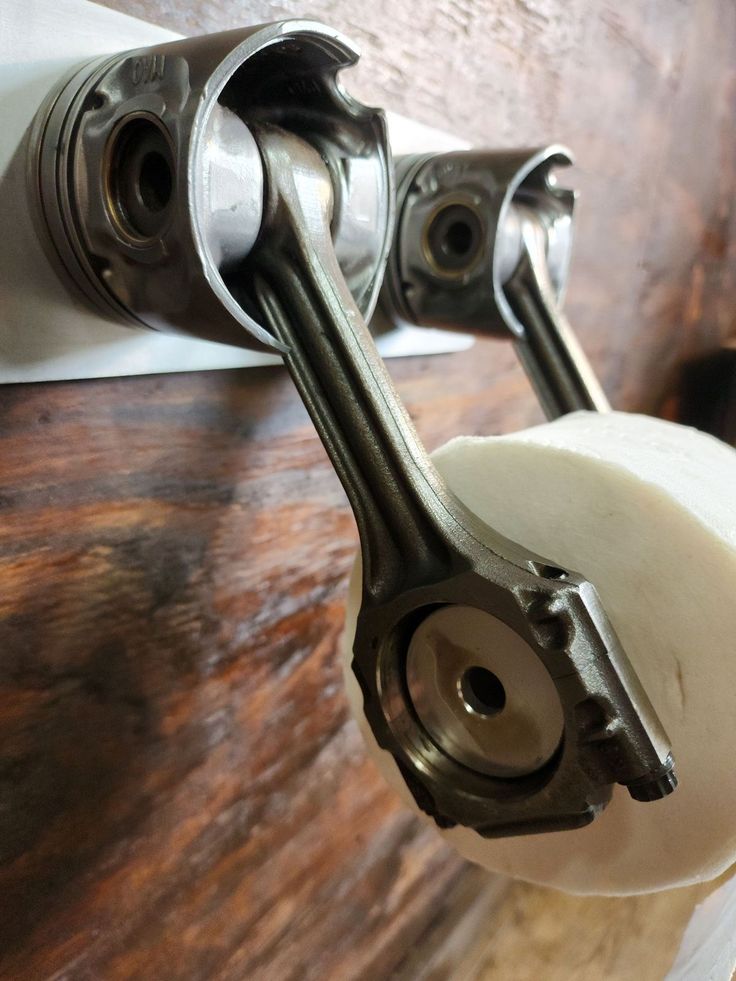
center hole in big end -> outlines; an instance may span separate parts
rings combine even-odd
[[[503,685],[499,678],[491,671],[481,666],[472,666],[464,671],[458,682],[459,693],[467,711],[487,718],[499,714],[506,705],[506,693]]]

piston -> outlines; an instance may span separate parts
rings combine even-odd
[[[51,94],[37,116],[31,140],[31,194],[37,208],[41,236],[65,282],[75,285],[106,317],[135,326],[187,335],[255,350],[280,352],[283,348],[254,318],[241,289],[242,267],[259,234],[263,219],[264,186],[263,165],[251,127],[275,122],[315,146],[330,170],[335,196],[332,231],[339,264],[363,315],[370,316],[383,274],[393,215],[392,173],[383,114],[358,103],[338,84],[337,74],[359,58],[355,47],[339,32],[309,21],[289,21],[178,41],[114,55],[80,67]]]
[[[416,324],[465,330],[512,341],[545,413],[550,419],[574,410],[608,411],[607,398],[562,310],[572,251],[575,192],[557,183],[556,171],[572,164],[571,152],[559,144],[534,149],[495,151],[478,150],[408,156],[397,160],[397,222],[382,298],[385,315]]]

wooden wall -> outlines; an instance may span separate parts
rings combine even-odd
[[[0,977],[11,979],[374,979],[464,976],[524,978],[525,947],[512,939],[522,923],[499,880],[464,865],[402,808],[366,759],[343,695],[337,652],[346,582],[357,539],[343,493],[287,377],[273,369],[10,387],[0,390]],[[308,7],[261,0],[110,0],[111,6],[188,34],[308,13],[346,31],[363,45],[364,61],[347,81],[359,96],[492,146],[566,141],[577,153],[576,181],[583,193],[568,312],[618,408],[658,411],[672,392],[682,358],[709,349],[736,328],[736,9],[731,0],[526,0],[419,2],[312,0]],[[484,342],[470,353],[392,363],[391,370],[422,435],[432,448],[456,433],[500,433],[542,418],[508,348]],[[572,925],[547,947],[547,963],[569,964],[578,907],[561,904]],[[643,937],[639,977],[655,978],[669,955]],[[561,900],[518,886],[511,895],[529,914]],[[629,977],[597,969],[584,977]]]

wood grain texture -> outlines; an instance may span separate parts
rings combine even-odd
[[[531,925],[545,904],[535,891],[516,886],[498,920],[499,881],[464,865],[401,807],[367,760],[346,708],[337,654],[347,576],[357,540],[345,497],[290,383],[280,368],[5,388],[0,393],[0,973],[2,979],[369,979],[467,976],[489,936],[498,944],[500,977],[529,977],[523,946],[497,932],[521,904]],[[569,311],[619,407],[654,409],[669,390],[682,355],[708,349],[734,328],[736,157],[734,127],[736,12],[730,0],[635,3],[459,0],[441,5],[313,1],[308,11],[358,38],[366,54],[351,86],[361,96],[494,146],[564,140],[577,150],[584,195]],[[457,434],[508,431],[542,418],[509,349],[488,341],[469,353],[394,363],[391,370],[429,447]],[[304,12],[296,4],[117,0],[117,8],[190,34]],[[658,899],[658,917],[682,918],[680,895]],[[544,955],[565,964],[570,952],[555,940]],[[574,930],[578,911],[573,901],[558,914]],[[655,979],[645,961],[636,975]]]
[[[3,519],[0,525],[0,898],[0,966],[3,978],[47,977],[63,969],[80,978],[334,978],[388,976],[419,942],[433,955],[452,912],[455,889],[467,895],[462,864],[398,804],[364,756],[356,726],[348,719],[337,652],[347,578],[357,540],[345,497],[290,383],[281,368],[5,388],[0,415]],[[439,392],[432,362],[418,359],[401,365],[402,391],[432,445],[461,430],[485,430],[502,402],[520,424],[536,412],[517,371],[499,372],[489,351],[483,372],[474,369],[476,354],[446,359],[456,381]],[[478,911],[499,889],[493,878],[475,874]]]

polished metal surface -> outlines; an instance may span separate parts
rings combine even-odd
[[[612,782],[621,782],[640,794],[664,795],[675,786],[668,740],[607,619],[592,585],[573,573],[553,567],[486,527],[449,492],[428,458],[376,352],[373,342],[341,273],[330,234],[334,191],[328,170],[312,146],[280,128],[265,126],[254,130],[265,168],[266,200],[263,230],[247,263],[250,270],[249,306],[260,309],[264,325],[286,346],[286,362],[349,497],[360,530],[363,565],[363,593],[354,646],[353,669],[364,694],[366,714],[379,745],[393,754],[418,804],[442,826],[468,825],[484,835],[519,834],[581,826],[591,821],[610,799]],[[517,636],[503,655],[478,643],[451,658],[447,679],[430,686],[426,658],[434,623],[447,617],[459,632],[453,643],[462,650],[466,642],[466,617],[479,618],[489,637]],[[445,701],[454,696],[454,708],[488,717],[497,709],[499,731],[513,729],[513,710],[523,707],[524,730],[543,725],[537,740],[526,731],[515,753],[494,740],[484,726],[468,739],[468,730],[439,715],[435,696]],[[540,696],[535,718],[521,693],[526,682]],[[540,665],[532,682],[529,651]]]
[[[417,716],[435,743],[450,756],[476,771],[500,778],[527,776],[545,766],[557,751],[564,731],[563,711],[554,681],[535,652],[518,634],[489,612],[468,606],[443,606],[423,620],[411,638],[407,655],[406,674],[408,693]]]
[[[542,222],[533,210],[523,206],[519,210],[522,249],[519,264],[504,288],[506,296],[517,320],[523,325],[523,334],[516,339],[516,350],[548,418],[554,418],[575,410],[610,411],[610,405],[595,374],[559,305],[549,273],[547,258],[547,233]]]
[[[196,212],[199,217],[202,245],[209,262],[222,273],[226,273],[247,257],[257,238],[262,224],[264,187],[263,170],[257,145],[246,123],[234,112],[218,103],[213,107],[203,131],[201,145],[198,149],[198,178],[193,189],[196,199]]]
[[[571,254],[575,194],[557,184],[553,169],[571,163],[569,151],[559,146],[527,151],[464,151],[403,157],[397,162],[397,225],[382,296],[383,310],[404,320],[483,333],[511,339],[548,418],[581,409],[605,411],[611,407],[561,309]]]
[[[281,352],[280,344],[253,319],[240,297],[239,271],[262,226],[263,167],[248,127],[274,119],[301,135],[319,150],[329,165],[337,195],[334,232],[340,266],[364,316],[372,311],[387,252],[393,202],[382,115],[355,102],[337,82],[338,72],[358,59],[354,46],[338,32],[310,21],[288,21],[128,51],[81,67],[54,92],[37,116],[32,141],[31,185],[38,212],[38,226],[62,275],[72,283],[107,316],[127,323],[263,351]]]

